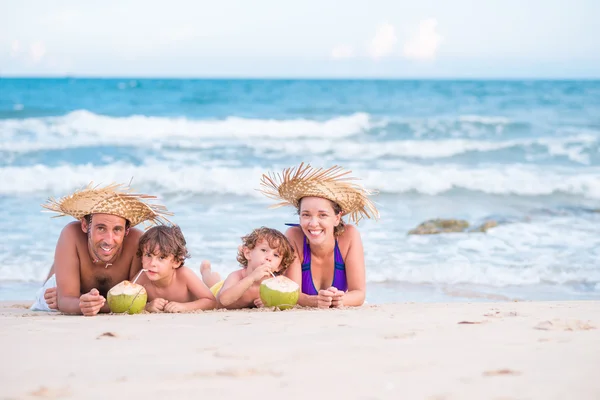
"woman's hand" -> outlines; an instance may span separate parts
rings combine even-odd
[[[328,290],[334,293],[333,297],[332,298],[332,302],[331,306],[335,308],[338,308],[343,307],[343,303],[345,294],[345,292],[337,289],[338,288],[332,287],[328,289]]]
[[[323,290],[319,290],[317,297],[317,307],[320,308],[330,308],[332,305],[333,298],[335,294],[335,293],[330,290],[325,290],[321,289]]]

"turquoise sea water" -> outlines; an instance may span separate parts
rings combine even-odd
[[[189,265],[196,269],[202,259],[210,259],[217,270],[225,274],[236,267],[235,253],[240,237],[256,227],[266,225],[284,230],[284,223],[297,220],[292,209],[268,209],[269,201],[258,193],[260,174],[305,162],[325,167],[337,164],[353,170],[365,186],[381,191],[376,200],[383,219],[359,224],[365,247],[369,301],[453,301],[497,299],[600,299],[600,81],[446,81],[313,80],[20,79],[0,79],[0,270],[0,299],[30,299],[50,267],[58,234],[69,218],[50,219],[38,206],[50,196],[62,196],[89,183],[130,182],[139,191],[160,195],[187,237],[192,255]],[[464,218],[474,225],[491,218],[502,223],[487,233],[461,233],[430,236],[407,236],[408,231],[426,219],[435,218]]]

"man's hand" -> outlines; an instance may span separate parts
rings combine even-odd
[[[57,310],[58,308],[58,304],[57,300],[58,298],[57,291],[57,287],[47,288],[44,294],[44,298],[46,302],[46,303],[50,309]]]
[[[329,308],[332,306],[333,298],[335,294],[333,291],[329,290],[330,289],[325,290],[321,289],[323,290],[319,290],[317,297],[317,307],[320,308]],[[338,289],[333,288],[336,290]]]
[[[106,301],[104,297],[100,295],[98,290],[94,287],[90,292],[85,294],[81,295],[80,299],[79,306],[84,316],[93,316],[97,314],[104,305]]]
[[[165,306],[168,304],[168,300],[162,299],[164,298],[157,298],[149,302],[146,306],[146,311],[155,313],[164,311]]]
[[[176,302],[168,302],[164,307],[164,311],[167,312],[172,313],[176,313],[188,311],[186,306],[184,304]]]

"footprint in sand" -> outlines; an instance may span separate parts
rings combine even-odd
[[[597,328],[588,322],[579,320],[566,320],[554,319],[551,321],[547,320],[539,323],[533,329],[543,330],[556,331],[568,331],[591,330]]]
[[[514,376],[521,375],[521,372],[516,371],[508,369],[501,369],[497,370],[484,371],[482,376]]]
[[[70,396],[71,394],[68,388],[50,388],[42,386],[36,390],[29,393],[29,395],[36,397],[46,398],[51,399],[61,399]]]

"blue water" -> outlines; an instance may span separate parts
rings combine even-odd
[[[365,247],[369,301],[452,301],[500,299],[569,299],[600,298],[600,103],[600,81],[501,81],[265,80],[64,79],[0,79],[0,209],[4,210],[0,231],[0,299],[30,299],[52,263],[55,241],[68,218],[51,219],[39,206],[50,196],[62,196],[89,183],[132,182],[134,189],[159,195],[187,237],[192,255],[190,266],[196,269],[202,259],[209,259],[223,275],[236,268],[235,253],[240,237],[261,224],[285,229],[283,224],[297,219],[291,209],[268,209],[270,202],[257,192],[260,174],[305,162],[325,167],[337,164],[353,170],[365,186],[381,191],[376,199],[383,219],[359,224]],[[491,218],[502,223],[485,233],[460,233],[430,236],[407,236],[408,231],[425,220],[438,217],[467,219],[473,226]]]

